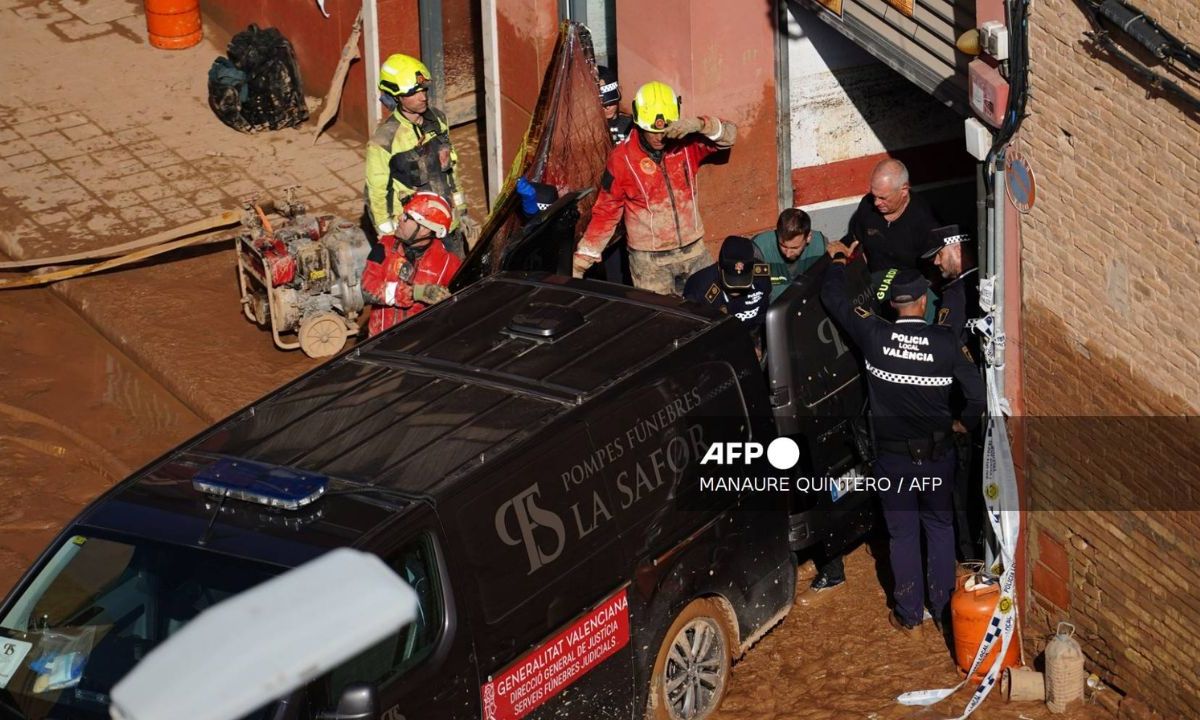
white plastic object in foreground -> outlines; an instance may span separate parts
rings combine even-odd
[[[415,618],[418,602],[414,591],[375,555],[342,547],[208,609],[152,651],[112,689],[110,714],[114,720],[234,720],[296,689],[400,629]]]

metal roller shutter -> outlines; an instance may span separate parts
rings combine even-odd
[[[882,0],[787,0],[792,4],[811,9],[826,23],[942,102],[964,114],[969,116],[967,64],[971,58],[957,51],[955,42],[962,33],[975,27],[975,0],[911,0],[912,17],[897,7],[905,5],[905,0],[892,0],[896,4]]]

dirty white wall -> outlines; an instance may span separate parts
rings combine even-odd
[[[789,1],[788,60],[790,84],[792,168],[807,168],[872,156],[961,137],[961,120],[951,111],[821,21],[814,12]],[[809,200],[831,200],[826,197]]]
[[[610,46],[610,27],[615,24],[615,10],[613,6],[613,0],[587,0],[587,24],[592,36],[597,64],[604,65],[610,64],[615,47]]]

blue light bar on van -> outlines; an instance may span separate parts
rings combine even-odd
[[[197,491],[216,496],[222,496],[289,510],[295,510],[311,503],[323,495],[328,485],[328,478],[322,475],[250,461],[222,458],[198,471],[191,482]]]

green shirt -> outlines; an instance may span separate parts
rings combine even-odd
[[[775,230],[767,230],[753,237],[757,260],[770,264],[772,289],[771,300],[775,300],[795,278],[810,268],[826,251],[826,241],[822,233],[814,230],[809,243],[795,261],[787,262],[779,251]]]

